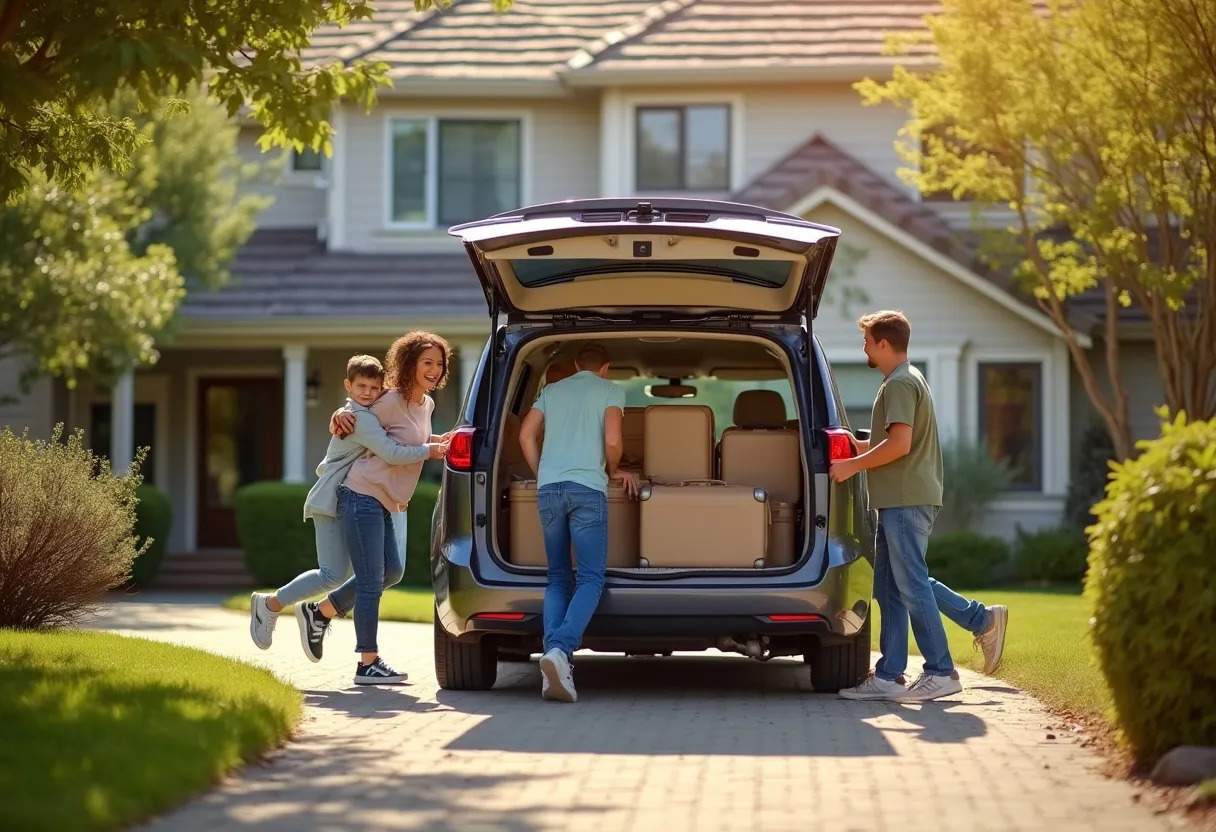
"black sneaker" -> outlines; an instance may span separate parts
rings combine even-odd
[[[320,613],[317,602],[300,602],[295,607],[295,615],[299,628],[301,644],[306,656],[314,663],[321,660],[323,652],[323,641],[328,631],[330,624],[330,620]]]
[[[368,685],[404,682],[407,678],[407,674],[396,671],[384,662],[382,658],[378,658],[370,664],[358,663],[356,673],[354,677],[354,685]]]

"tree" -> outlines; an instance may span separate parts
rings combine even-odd
[[[263,148],[292,146],[330,152],[330,107],[345,97],[371,108],[377,86],[388,82],[385,65],[362,62],[305,63],[301,57],[315,29],[373,17],[373,0],[214,0],[205,4],[187,0],[0,0],[0,201],[15,198],[40,169],[53,187],[79,188],[95,166],[121,173],[129,169],[133,152],[146,140],[134,123],[98,108],[123,88],[133,91],[146,113],[158,107],[161,96],[205,81],[214,99],[224,104],[231,118],[245,105],[264,129]],[[452,0],[415,0],[416,10],[449,5]],[[506,8],[510,0],[495,0],[496,8]]]
[[[86,173],[78,193],[35,173],[12,205],[0,206],[0,358],[21,355],[32,358],[26,379],[40,373],[62,377],[72,386],[81,374],[106,382],[131,365],[155,361],[155,340],[170,323],[187,286],[209,289],[226,281],[228,263],[253,230],[255,214],[267,204],[266,198],[239,194],[240,183],[255,171],[242,163],[236,148],[238,127],[195,90],[187,108],[172,106],[143,116],[132,92],[94,109],[104,118],[129,120],[142,141],[125,176],[97,170]]]
[[[886,84],[866,79],[857,86],[866,104],[893,103],[911,113],[897,146],[909,168],[900,173],[923,192],[950,191],[957,198],[967,195],[981,205],[1007,205],[1017,218],[1011,227],[991,230],[1017,253],[1011,264],[1002,263],[999,247],[988,251],[996,266],[1009,265],[1065,336],[1074,365],[1121,458],[1132,454],[1127,393],[1120,371],[1120,309],[1133,305],[1144,311],[1152,327],[1168,410],[1202,420],[1216,414],[1216,113],[1216,4],[1199,0],[1051,0],[1047,5],[1027,0],[944,0],[942,14],[928,18],[927,38],[938,50],[940,67],[921,75],[900,67]],[[1101,293],[1106,311],[1101,337],[1105,358],[1105,387],[1070,321],[1068,299],[1086,292]]]

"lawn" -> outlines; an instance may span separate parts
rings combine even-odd
[[[995,676],[1035,695],[1050,706],[1092,715],[1101,715],[1110,702],[1109,691],[1092,655],[1088,632],[1091,612],[1078,587],[1037,589],[1003,589],[960,591],[965,597],[981,599],[985,604],[1006,604],[1010,610],[1004,657]],[[979,671],[982,666],[981,655],[972,649],[972,635],[943,618],[953,658],[958,665]],[[878,649],[879,609],[875,605],[875,622],[872,630],[874,651]],[[919,659],[909,663],[909,675],[914,678],[920,671]],[[914,642],[909,646],[913,654],[918,654]]]
[[[425,623],[432,623],[434,611],[434,600],[433,591],[429,588],[399,586],[390,588],[384,592],[381,601],[380,620]],[[250,593],[243,593],[232,596],[223,602],[224,608],[245,612],[249,612]],[[284,615],[294,614],[290,606],[284,609]],[[261,592],[271,592],[274,590],[266,589]]]
[[[7,829],[116,829],[161,812],[213,784],[220,776],[278,744],[294,729],[301,711],[301,695],[264,670],[198,650],[106,633],[69,631],[23,632],[0,630],[0,804]]]

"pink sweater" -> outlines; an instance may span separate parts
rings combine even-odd
[[[392,466],[370,452],[353,464],[344,484],[355,492],[377,498],[391,513],[405,510],[414,492],[422,470],[423,462]],[[427,444],[431,435],[431,418],[435,405],[431,397],[425,396],[421,404],[408,403],[396,388],[387,392],[370,408],[390,437],[401,444],[417,446]]]

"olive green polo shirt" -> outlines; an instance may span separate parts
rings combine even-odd
[[[943,463],[931,393],[925,377],[913,366],[906,362],[894,369],[884,380],[877,393],[872,412],[870,447],[875,447],[887,438],[889,427],[895,423],[909,424],[912,429],[911,449],[908,454],[893,462],[867,471],[870,506],[875,509],[922,505],[941,506],[943,493]]]

